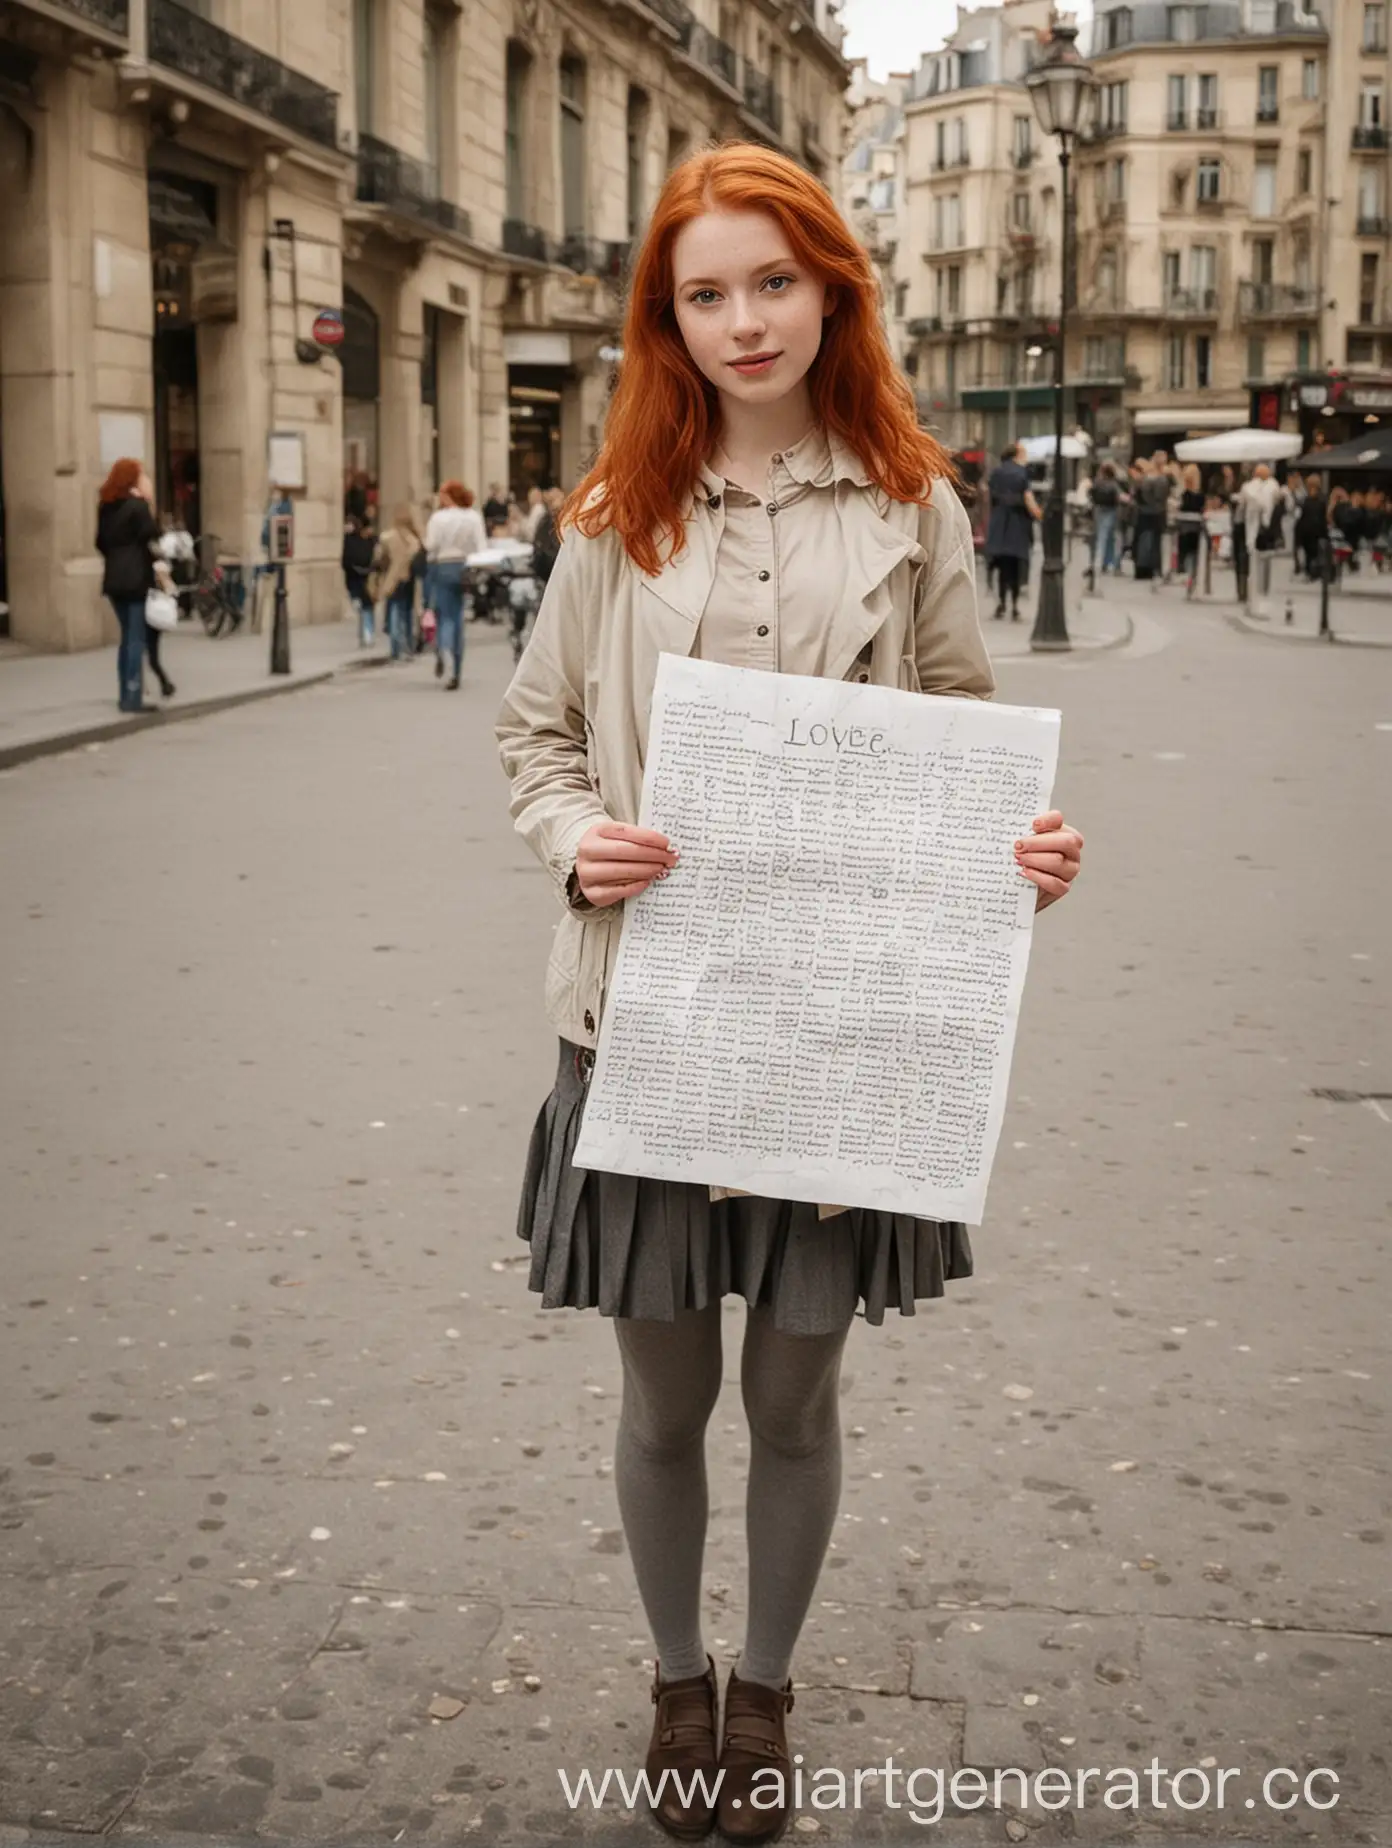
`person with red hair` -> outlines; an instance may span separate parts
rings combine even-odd
[[[497,725],[515,823],[548,868],[564,909],[546,976],[547,1012],[561,1039],[558,1077],[532,1132],[519,1219],[542,1307],[594,1307],[614,1319],[624,1379],[614,1468],[621,1518],[657,1653],[649,1777],[675,1770],[653,1812],[669,1834],[695,1840],[715,1824],[734,1842],[771,1841],[789,1821],[791,1663],[836,1519],[840,1486],[838,1383],[845,1338],[858,1307],[872,1325],[972,1273],[965,1226],[576,1169],[572,1161],[625,900],[681,872],[678,844],[636,824],[658,654],[667,651],[756,669],[986,699],[995,684],[977,622],[973,537],[942,447],[917,424],[912,397],[888,350],[871,264],[823,187],[787,157],[738,142],[700,151],[669,175],[633,267],[619,376],[598,459],[563,510],[564,541]],[[704,1434],[722,1382],[721,1301],[730,1292],[747,1299],[740,1378],[750,1434],[747,1629],[717,1730],[718,1686],[700,1629],[701,1573],[707,1518]],[[1045,906],[1066,894],[1080,866],[1082,837],[1051,811],[1016,848],[1014,864]],[[718,1799],[686,1774],[722,1770]]]
[[[119,708],[125,713],[150,711],[143,702],[143,666],[147,645],[145,601],[156,581],[155,558],[160,532],[153,510],[154,490],[141,461],[124,457],[113,464],[100,491],[95,546],[104,558],[102,592],[111,604],[121,630],[117,656]],[[167,693],[174,691],[155,658],[151,660]]]
[[[467,558],[487,545],[483,519],[475,506],[474,492],[457,480],[444,481],[439,492],[439,504],[427,523],[424,540],[427,562],[428,594],[437,618],[435,678],[444,676],[447,653],[452,661],[452,674],[446,684],[449,691],[460,686],[464,646],[463,601]]]

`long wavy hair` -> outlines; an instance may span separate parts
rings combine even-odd
[[[729,142],[697,152],[672,171],[663,188],[632,270],[623,339],[624,354],[597,461],[567,501],[562,518],[590,537],[613,527],[636,566],[652,575],[685,544],[683,518],[718,421],[718,394],[690,357],[679,329],[674,306],[673,245],[682,227],[711,209],[764,211],[776,219],[798,258],[827,285],[833,306],[807,380],[816,419],[858,455],[870,479],[894,500],[922,504],[930,498],[933,481],[953,474],[949,454],[918,424],[910,388],[892,357],[880,318],[878,289],[867,253],[856,240],[823,185],[790,159],[753,143]]]
[[[142,471],[141,461],[130,458],[121,458],[114,462],[99,492],[100,504],[108,504],[127,498],[133,494]]]

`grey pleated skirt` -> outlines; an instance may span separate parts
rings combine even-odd
[[[888,1307],[913,1316],[916,1301],[944,1295],[946,1282],[972,1276],[972,1254],[965,1225],[861,1208],[821,1220],[814,1204],[743,1195],[712,1202],[707,1186],[581,1170],[572,1163],[594,1055],[562,1039],[556,1084],[537,1117],[528,1152],[517,1230],[531,1252],[529,1287],[546,1307],[596,1308],[602,1315],[665,1320],[733,1293],[773,1309],[777,1328],[792,1334],[822,1334],[842,1329],[861,1305],[866,1322],[881,1325]]]

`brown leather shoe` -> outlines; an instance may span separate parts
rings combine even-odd
[[[651,1690],[656,1712],[646,1765],[650,1788],[655,1793],[661,1780],[661,1794],[650,1809],[655,1821],[670,1835],[684,1841],[700,1840],[709,1833],[716,1817],[712,1798],[715,1790],[718,1686],[714,1664],[709,1655],[704,1676],[662,1683],[659,1664]]]
[[[726,1691],[724,1727],[719,1766],[722,1776],[717,1809],[718,1830],[732,1843],[750,1844],[774,1842],[785,1830],[793,1808],[791,1763],[785,1728],[786,1713],[795,1705],[791,1680],[780,1690],[741,1680],[732,1669]],[[775,1769],[780,1775],[782,1788],[771,1774]],[[782,1795],[779,1804],[770,1800],[776,1795]]]

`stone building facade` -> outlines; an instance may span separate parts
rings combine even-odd
[[[909,73],[890,73],[886,80],[871,79],[865,59],[854,59],[847,93],[848,123],[840,177],[842,206],[853,229],[871,258],[879,282],[886,329],[896,356],[902,363],[906,287],[896,274],[905,198],[904,100],[910,80]]]
[[[792,153],[836,188],[848,75],[831,0],[428,0],[0,0],[0,554],[9,633],[36,646],[72,650],[113,637],[92,544],[97,486],[115,456],[137,453],[150,464],[160,502],[231,558],[254,564],[273,489],[288,491],[296,512],[296,558],[289,577],[294,620],[329,620],[342,612],[339,560],[346,477],[366,472],[383,505],[422,506],[439,480],[457,474],[476,488],[574,482],[597,444],[618,350],[626,258],[671,163],[712,138],[755,138]]]

